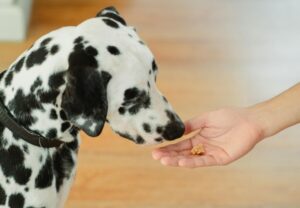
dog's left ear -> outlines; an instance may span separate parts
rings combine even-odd
[[[105,17],[110,18],[126,26],[127,25],[124,19],[120,16],[118,11],[113,7],[107,7],[105,8],[99,12],[97,13],[96,17]]]
[[[99,135],[103,129],[107,114],[108,107],[106,91],[108,83],[111,78],[110,74],[106,72],[100,72],[97,70],[98,64],[94,57],[83,49],[79,49],[71,53],[69,57],[69,68],[67,72],[67,85],[62,97],[62,107],[66,114],[68,120],[69,120],[76,126],[84,131],[88,135],[94,137]]]

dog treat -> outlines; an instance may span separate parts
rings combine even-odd
[[[191,149],[191,154],[194,155],[203,155],[205,152],[203,144],[199,144],[195,146],[194,146],[192,150]]]

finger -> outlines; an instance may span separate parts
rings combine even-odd
[[[162,158],[163,157],[170,157],[178,155],[178,152],[174,151],[163,151],[159,149],[156,149],[152,151],[152,155],[153,159],[158,160]]]
[[[201,167],[212,166],[219,165],[215,158],[210,155],[205,155],[201,156],[198,156],[182,158],[178,161],[177,162],[179,167],[194,168]]]
[[[185,121],[185,130],[184,134],[188,134],[196,130],[198,130],[204,127],[205,125],[206,120],[206,116],[204,115],[202,116],[196,117],[189,120]]]
[[[158,152],[163,152],[176,151],[180,151],[188,149],[192,149],[193,145],[191,141],[191,139],[188,139],[181,141],[177,143],[173,144],[158,148],[158,149],[155,150]]]
[[[160,163],[166,166],[178,167],[179,165],[179,161],[185,157],[186,156],[177,156],[175,157],[165,157],[161,158],[160,162],[162,162]]]

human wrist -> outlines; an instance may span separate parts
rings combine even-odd
[[[300,122],[300,109],[297,100],[294,98],[298,98],[293,94],[293,87],[292,89],[276,97],[264,102],[255,105],[247,108],[250,116],[255,123],[261,128],[262,134],[262,138],[266,138],[272,136],[281,131],[287,128]]]
[[[259,140],[262,140],[273,135],[277,132],[279,131],[279,129],[278,125],[273,125],[278,122],[276,122],[276,118],[272,112],[272,110],[267,102],[263,102],[265,103],[260,103],[250,107],[246,108],[247,114],[250,121],[258,130],[259,134]]]

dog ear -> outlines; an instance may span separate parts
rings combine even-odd
[[[118,11],[113,7],[107,7],[105,8],[99,12],[97,13],[96,17],[105,17],[110,18],[124,25],[125,26],[127,25],[124,19],[120,16]]]
[[[69,68],[67,74],[67,82],[65,90],[62,97],[62,103],[61,105],[66,114],[68,120],[69,120],[76,126],[84,131],[88,135],[93,137],[99,135],[103,129],[107,114],[108,106],[106,92],[107,85],[111,77],[109,73],[105,72],[100,72],[97,70],[98,66],[97,60],[94,58],[95,54],[88,53],[82,48],[78,48],[72,52],[69,57]]]

